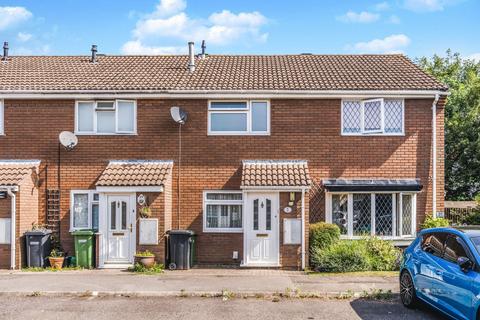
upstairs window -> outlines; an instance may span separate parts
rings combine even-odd
[[[4,109],[3,102],[4,101],[0,100],[0,135],[3,135],[4,133]]]
[[[342,100],[342,135],[404,135],[404,101],[401,99],[381,99],[359,100]]]
[[[76,125],[75,132],[78,134],[136,134],[136,105],[135,101],[119,100],[114,101],[78,101],[76,104]]]
[[[208,133],[211,135],[268,135],[270,132],[270,107],[268,101],[248,100],[250,101],[210,101],[208,115]]]

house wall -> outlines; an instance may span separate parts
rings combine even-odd
[[[38,189],[35,187],[31,177],[27,175],[19,185],[19,190],[17,193],[17,213],[16,226],[17,230],[16,237],[16,262],[17,268],[23,267],[27,265],[26,255],[25,240],[24,233],[32,229],[32,224],[38,223],[39,212],[38,205],[39,201],[38,196]]]
[[[177,175],[178,165],[174,165],[171,197],[172,201],[171,220],[165,220],[165,227],[193,229],[198,235],[198,262],[203,263],[240,263],[232,259],[232,251],[238,251],[242,257],[243,234],[202,233],[202,192],[207,189],[239,189],[241,176],[241,161],[245,159],[308,159],[311,177],[316,185],[326,178],[419,178],[424,187],[417,197],[418,225],[422,222],[426,212],[431,212],[432,205],[431,192],[431,106],[434,99],[405,99],[405,135],[368,137],[341,136],[340,99],[320,99],[298,100],[281,99],[271,100],[271,136],[207,136],[207,100],[141,100],[137,101],[138,135],[125,136],[79,136],[79,144],[73,152],[62,151],[61,182],[61,237],[65,250],[73,250],[73,242],[69,232],[69,189],[94,189],[96,180],[110,159],[178,159],[178,126],[170,119],[169,108],[174,105],[183,107],[189,114],[188,122],[183,126],[180,219],[177,219]],[[63,130],[74,131],[74,100],[5,100],[5,136],[0,137],[0,159],[40,159],[43,182],[38,199],[39,215],[42,220],[45,214],[44,189],[57,187],[57,157],[58,135]],[[443,210],[443,109],[440,105],[437,116],[438,140],[437,204],[439,212]],[[309,205],[313,220],[324,219],[324,201],[321,185],[310,193]]]

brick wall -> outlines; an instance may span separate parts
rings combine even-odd
[[[178,126],[170,119],[169,108],[175,105],[185,108],[189,114],[189,120],[183,127],[183,152],[182,159],[180,224],[177,223],[176,176],[178,167],[174,165],[172,187],[172,219],[165,221],[166,226],[194,229],[198,234],[198,258],[200,263],[239,263],[232,260],[232,251],[238,251],[242,257],[243,238],[241,234],[202,234],[202,192],[206,189],[240,189],[241,159],[305,159],[309,161],[310,173],[316,183],[326,178],[419,178],[425,189],[417,197],[418,223],[423,221],[425,213],[431,211],[431,109],[432,99],[405,99],[405,136],[383,137],[357,137],[340,135],[340,99],[280,100],[271,100],[271,136],[207,136],[207,100],[142,100],[138,101],[138,136],[80,136],[77,148],[71,152],[62,151],[61,187],[62,237],[65,249],[71,250],[73,243],[69,232],[69,189],[93,189],[96,180],[110,159],[153,159],[176,160],[178,156]],[[44,182],[39,191],[38,203],[40,219],[44,217],[44,188],[56,188],[57,137],[62,130],[74,130],[74,101],[68,100],[45,101],[5,100],[5,136],[0,137],[0,159],[42,159],[41,171]],[[438,211],[443,210],[443,162],[439,156],[437,197]],[[437,115],[438,131],[438,153],[443,156],[443,109],[439,106]],[[324,206],[323,200],[315,205]]]

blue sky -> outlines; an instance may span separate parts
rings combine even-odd
[[[127,1],[99,0],[95,1],[53,0],[24,0],[10,1],[0,0],[0,40],[9,41],[12,54],[35,55],[70,55],[89,54],[90,44],[98,44],[100,53],[113,54],[171,54],[186,53],[188,40],[195,40],[198,49],[201,39],[206,39],[208,54],[231,54],[338,53],[382,53],[401,52],[413,57],[430,56],[435,53],[442,54],[449,48],[465,56],[480,59],[480,0],[387,0],[367,1],[301,0],[291,1],[269,0],[135,0]]]

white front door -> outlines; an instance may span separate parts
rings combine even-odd
[[[134,252],[132,252],[132,242],[135,242],[133,229],[135,220],[134,213],[131,202],[131,197],[127,195],[109,195],[107,198],[107,220],[107,247],[106,262],[111,263],[133,263]]]
[[[279,216],[278,193],[254,193],[247,193],[247,199],[245,217],[245,265],[256,266],[279,266]]]

